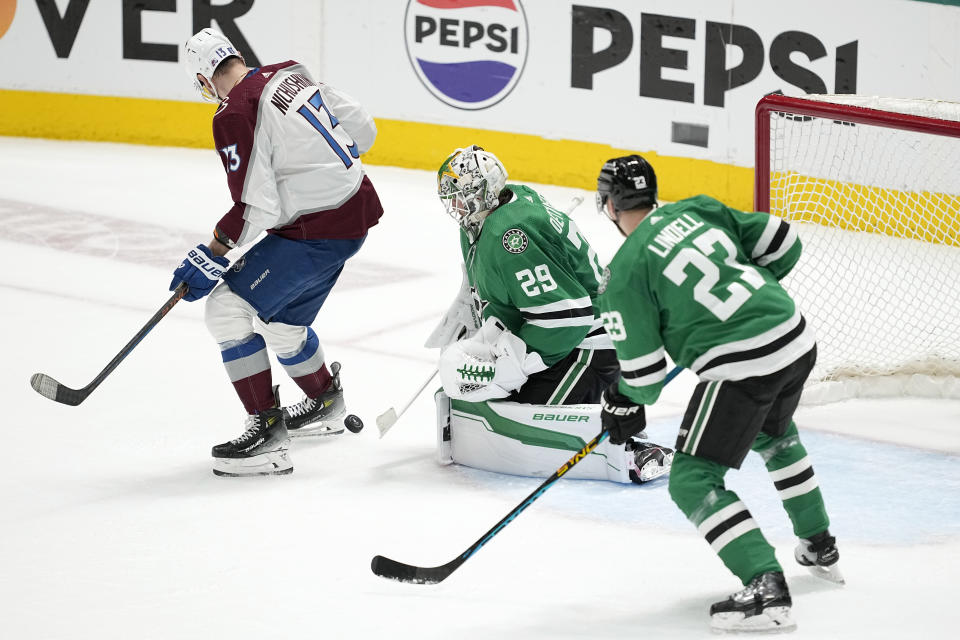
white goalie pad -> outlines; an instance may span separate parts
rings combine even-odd
[[[440,321],[423,345],[427,348],[443,348],[457,341],[472,337],[480,327],[480,323],[473,296],[464,264],[461,264],[462,276],[461,285],[454,300]]]
[[[450,399],[442,390],[438,390],[434,396],[437,414],[437,460],[440,465],[448,465],[453,462],[451,440],[451,403]]]
[[[472,338],[456,342],[442,351],[439,370],[444,390],[450,398],[475,402],[507,397],[526,382],[529,376],[547,368],[539,354],[527,352],[526,344],[501,324],[497,319],[490,317]]]
[[[455,400],[449,403],[449,441],[444,443],[450,460],[469,467],[506,474],[531,477],[549,477],[601,430],[600,405],[537,405],[508,402],[469,403]],[[628,461],[634,456],[624,445],[613,445],[606,439],[595,450],[566,473],[565,478],[605,480],[621,483],[631,483]]]

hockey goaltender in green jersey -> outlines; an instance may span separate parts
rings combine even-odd
[[[573,221],[527,185],[506,185],[506,170],[494,154],[475,146],[456,150],[438,170],[438,194],[449,215],[458,221],[466,276],[459,295],[426,345],[442,348],[439,368],[443,389],[437,396],[440,459],[487,470],[530,476],[548,476],[601,431],[599,401],[602,391],[619,377],[617,356],[600,320],[597,294],[602,272],[596,255]],[[673,451],[643,441],[641,433],[616,444],[605,443],[568,473],[572,477],[642,483],[667,473]]]
[[[794,627],[789,590],[773,549],[736,493],[726,488],[723,477],[729,468],[738,469],[751,448],[761,456],[799,539],[794,558],[822,578],[842,583],[837,564],[839,556],[816,476],[792,418],[817,355],[814,334],[781,282],[800,258],[802,247],[795,228],[780,218],[764,213],[743,213],[702,195],[657,208],[654,169],[639,155],[608,160],[598,178],[598,206],[627,238],[606,270],[600,288],[601,316],[618,354],[622,378],[603,393],[601,421],[615,443],[644,428],[644,406],[657,401],[667,369],[667,357],[700,377],[680,425],[669,483],[670,496],[728,567],[742,582],[745,588],[711,607],[711,624],[717,631],[788,630]]]
[[[521,185],[506,185],[509,200],[498,208],[498,213],[485,219],[482,235],[471,244],[469,231],[461,229],[461,249],[471,287],[482,301],[481,319],[495,317],[526,344],[528,349],[538,354],[548,368],[578,349],[613,349],[603,329],[596,300],[601,271],[596,254],[580,234],[576,225],[567,215],[551,206],[534,189]],[[561,388],[550,398],[542,398],[549,404],[566,399]]]

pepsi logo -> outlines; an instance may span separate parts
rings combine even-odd
[[[525,14],[519,0],[409,0],[405,17],[405,43],[410,62],[423,85],[438,99],[455,108],[470,110],[485,109],[503,100],[515,87],[523,71],[527,56],[528,32]]]

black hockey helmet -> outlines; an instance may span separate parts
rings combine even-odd
[[[609,159],[603,166],[599,175],[596,197],[597,210],[607,216],[606,201],[611,198],[616,213],[626,210],[647,208],[657,206],[657,182],[654,170],[646,160],[637,154]]]

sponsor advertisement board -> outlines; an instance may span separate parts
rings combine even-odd
[[[960,101],[960,51],[955,36],[960,30],[959,3],[906,0],[812,0],[772,12],[769,0],[331,0],[305,3],[292,0],[119,0],[111,3],[82,0],[7,0],[0,4],[0,55],[7,63],[0,79],[0,99],[4,104],[0,133],[208,146],[210,108],[198,103],[178,58],[180,45],[194,31],[210,24],[223,30],[254,65],[293,58],[305,63],[319,77],[357,96],[375,116],[382,133],[368,159],[372,162],[433,169],[452,148],[478,141],[503,157],[514,178],[589,187],[603,159],[627,151],[647,154],[661,176],[661,196],[668,200],[703,191],[749,209],[752,180],[754,106],[764,93],[854,93]],[[62,118],[66,105],[74,116]]]

